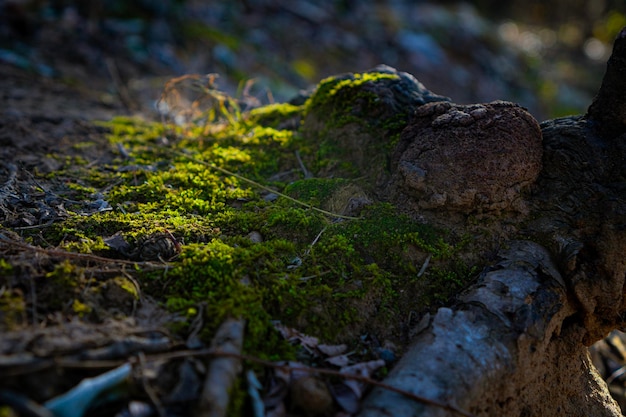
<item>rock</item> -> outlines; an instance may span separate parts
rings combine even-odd
[[[303,412],[305,416],[310,417],[329,415],[332,409],[333,403],[333,398],[325,383],[320,379],[314,376],[305,376],[298,379],[291,383],[290,390],[291,402],[292,408]]]
[[[534,182],[541,169],[542,147],[539,126],[535,119],[523,108],[512,103],[498,101],[486,104],[458,105],[447,102],[427,104],[416,109],[414,118],[404,130],[392,160],[392,176],[389,199],[397,200],[405,195],[409,196],[417,210],[438,210],[470,212],[491,212],[498,213],[505,210],[528,211],[521,193]]]

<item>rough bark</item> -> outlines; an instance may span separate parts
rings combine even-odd
[[[468,292],[460,297],[460,303],[453,308],[441,308],[419,334],[409,351],[386,379],[386,383],[481,416],[550,416],[554,415],[581,416],[621,416],[620,410],[612,400],[592,365],[582,340],[587,332],[578,324],[568,324],[566,319],[575,313],[577,307],[569,302],[562,278],[543,247],[527,241],[513,241],[507,250],[502,251],[499,262],[483,272],[478,283]],[[435,416],[452,415],[450,411],[422,404],[385,389],[376,389],[367,399],[359,416],[363,417],[382,416]]]
[[[626,27],[617,37],[601,88],[586,115],[553,120],[542,123],[542,168],[526,199],[530,215],[515,218],[517,234],[529,240],[509,241],[499,253],[498,261],[483,271],[478,282],[462,296],[454,307],[440,309],[417,336],[412,346],[385,382],[425,397],[452,405],[479,416],[622,416],[590,361],[587,347],[624,323],[626,315],[626,163]],[[418,403],[390,391],[375,389],[364,403],[360,416],[428,416],[451,415],[450,411]],[[429,177],[410,182],[411,175],[395,176],[405,183],[399,187],[424,189]],[[409,137],[420,145],[421,136],[413,131]],[[406,153],[403,148],[399,166],[406,163]],[[419,161],[423,153],[417,152],[410,159]],[[430,209],[418,203],[416,209]]]
[[[389,198],[396,199],[406,194],[415,204],[417,210],[432,209],[451,211],[498,212],[507,210],[528,211],[519,193],[536,180],[541,168],[541,135],[538,123],[525,109],[512,103],[497,101],[488,104],[457,105],[446,102],[432,103],[419,107],[412,121],[402,133],[401,140],[394,153],[392,168],[395,172],[389,188]]]

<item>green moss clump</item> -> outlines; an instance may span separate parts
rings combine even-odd
[[[372,113],[379,113],[380,109],[375,108],[380,102],[381,98],[374,92],[372,87],[375,83],[385,80],[399,80],[398,76],[394,74],[372,72],[329,77],[321,81],[312,96],[305,102],[306,116],[313,112],[318,112],[323,114],[329,126],[336,128],[352,122],[363,123],[365,118]],[[372,127],[385,121],[372,119],[367,121]]]
[[[459,288],[467,284],[474,270],[458,256],[464,244],[447,232],[413,221],[391,205],[371,200],[367,183],[386,169],[386,158],[408,118],[409,110],[397,112],[376,94],[381,84],[398,80],[397,74],[369,73],[325,79],[303,106],[272,105],[197,125],[176,126],[119,117],[101,125],[110,131],[108,141],[116,155],[100,165],[53,154],[63,164],[57,172],[43,176],[67,210],[67,216],[40,230],[23,229],[21,233],[28,243],[111,259],[138,260],[131,255],[155,234],[171,234],[180,252],[162,263],[125,265],[123,270],[101,266],[95,258],[50,258],[37,282],[38,312],[42,314],[60,312],[90,320],[125,316],[142,299],[140,290],[180,317],[170,328],[184,339],[200,313],[203,325],[199,337],[208,345],[220,324],[229,316],[246,320],[245,353],[272,360],[294,359],[296,350],[273,329],[273,320],[315,336],[327,343],[341,342],[352,343],[364,332],[401,343],[407,311],[424,311],[445,302]],[[8,328],[22,322],[28,300],[19,291],[0,293],[0,327]],[[19,265],[0,260],[0,288],[19,275]],[[318,208],[341,215],[355,198],[361,202],[357,214],[350,219],[323,214]],[[328,177],[308,178],[302,165]],[[235,415],[243,406],[243,400],[230,404]],[[116,234],[125,245],[109,243]],[[365,181],[350,179],[364,173]],[[106,210],[93,209],[106,201]]]
[[[253,124],[257,124],[261,126],[275,128],[275,129],[286,128],[297,128],[299,124],[304,110],[304,106],[298,106],[287,103],[278,103],[276,104],[272,104],[251,110],[249,114],[249,122]]]
[[[306,165],[318,158],[318,168],[332,157],[360,170],[367,159],[372,171],[384,170],[384,155],[389,139],[403,127],[407,114],[380,113],[380,100],[375,93],[376,83],[397,79],[397,75],[370,73],[324,80],[304,106],[272,105],[207,126],[172,126],[120,117],[102,125],[109,129],[109,144],[120,153],[105,164],[66,164],[49,178],[60,198],[75,198],[66,218],[40,230],[21,231],[28,242],[114,259],[129,259],[129,253],[153,234],[170,233],[181,251],[161,269],[139,264],[124,270],[132,279],[121,278],[120,272],[69,258],[50,266],[41,278],[41,312],[58,311],[101,319],[103,306],[117,309],[122,314],[140,298],[134,280],[142,291],[182,318],[172,329],[185,338],[191,322],[201,313],[204,326],[199,336],[207,343],[226,317],[243,318],[247,323],[244,352],[273,360],[293,358],[295,350],[272,328],[274,319],[328,342],[349,342],[366,331],[400,342],[407,311],[423,311],[445,301],[455,290],[469,281],[472,270],[458,256],[463,244],[448,233],[413,221],[390,205],[365,198],[366,187],[347,176],[336,175],[331,178],[306,178],[295,151],[301,154]],[[363,159],[349,155],[350,146],[336,142],[337,127],[370,135],[365,147],[355,142]],[[341,219],[319,212],[316,207],[340,214],[354,196],[364,201],[357,218]],[[128,246],[125,250],[106,243],[112,235],[120,235]],[[88,209],[96,198],[106,201],[111,209],[98,211]],[[304,116],[304,124],[295,129],[287,122]],[[14,275],[14,265],[0,263],[7,275]],[[325,124],[312,125],[315,113],[325,117]],[[0,299],[6,305],[20,301],[13,297]],[[113,303],[120,296],[124,303]],[[426,261],[431,265],[421,272]],[[258,188],[247,179],[262,185]],[[377,157],[368,159],[372,151]]]
[[[332,77],[322,80],[315,91],[305,104],[305,115],[300,131],[306,140],[314,143],[313,152],[306,158],[313,171],[325,176],[353,177],[364,176],[376,178],[387,166],[387,159],[398,141],[400,133],[408,122],[412,106],[398,106],[394,98],[381,96],[381,91],[387,89],[384,94],[392,94],[390,84],[400,80],[399,75],[381,72],[370,72]]]

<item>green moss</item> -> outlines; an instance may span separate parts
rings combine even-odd
[[[249,114],[249,122],[253,124],[257,124],[261,126],[277,128],[282,125],[288,124],[290,120],[294,120],[293,127],[297,127],[300,118],[304,110],[304,106],[298,106],[287,103],[279,103],[275,104],[272,104],[251,110]]]
[[[322,80],[313,94],[305,104],[305,116],[300,131],[307,140],[314,142],[315,146],[307,160],[314,171],[337,176],[375,176],[386,167],[386,161],[397,142],[401,132],[408,122],[411,108],[396,109],[391,101],[386,101],[378,95],[378,83],[386,84],[399,79],[398,75],[385,73],[370,72],[332,77]]]
[[[0,276],[10,275],[13,271],[13,267],[8,259],[0,258]]]
[[[108,129],[110,145],[125,152],[104,165],[65,165],[50,178],[60,198],[73,198],[72,211],[66,218],[41,229],[20,231],[30,242],[74,252],[89,253],[114,259],[127,257],[125,253],[105,244],[106,238],[120,233],[132,250],[147,236],[168,231],[182,245],[181,253],[162,270],[139,265],[125,270],[145,293],[182,318],[172,329],[185,338],[191,322],[201,313],[203,326],[200,336],[207,344],[227,316],[246,319],[245,352],[272,360],[289,359],[294,357],[294,349],[272,328],[273,319],[328,342],[348,341],[367,331],[398,341],[407,311],[421,311],[440,303],[469,281],[472,270],[458,256],[463,243],[446,232],[411,220],[389,204],[374,203],[364,208],[357,219],[340,220],[311,209],[316,206],[340,213],[342,205],[338,202],[359,193],[361,185],[345,177],[303,179],[296,153],[327,156],[332,152],[334,138],[317,131],[317,141],[308,141],[303,132],[283,127],[285,120],[299,117],[306,110],[329,108],[327,116],[337,126],[354,123],[368,131],[382,132],[387,139],[403,126],[400,115],[379,120],[362,118],[379,104],[371,91],[364,89],[355,106],[350,91],[396,76],[387,74],[360,74],[350,79],[333,78],[325,80],[304,107],[273,105],[209,126],[171,126],[120,117],[102,125]],[[101,313],[97,302],[107,295],[104,282],[130,294],[130,303],[140,297],[132,281],[102,267],[92,268],[68,258],[50,265],[40,285],[40,312],[61,311],[90,317]],[[228,170],[300,201],[304,206],[283,197],[269,198],[266,191],[223,171]],[[108,202],[113,210],[80,214],[97,195]],[[0,261],[0,271],[12,274],[13,263]],[[418,274],[428,258],[431,266]],[[250,239],[251,231],[262,237]],[[384,141],[374,146],[387,146]]]
[[[347,76],[335,76],[326,78],[319,83],[313,95],[309,98],[305,104],[307,113],[313,110],[331,108],[332,112],[326,115],[335,127],[339,127],[346,123],[353,121],[359,121],[357,111],[359,110],[357,105],[370,104],[378,102],[380,98],[370,91],[364,91],[361,96],[355,93],[364,86],[384,80],[395,80],[399,78],[396,74],[378,73],[369,73],[355,74]],[[346,112],[346,106],[351,106],[351,111]],[[363,98],[366,103],[359,103]],[[346,102],[348,99],[350,103]]]
[[[16,328],[20,325],[26,323],[26,301],[24,298],[23,293],[19,290],[9,290],[4,287],[0,293],[0,323],[10,329]]]
[[[79,299],[74,299],[72,303],[72,311],[80,317],[84,317],[92,312],[92,308],[84,303],[78,300]]]
[[[118,276],[113,279],[115,285],[119,286],[122,289],[131,295],[135,300],[139,300],[140,297],[135,284],[127,278],[122,276]]]
[[[315,205],[321,205],[327,201],[332,197],[333,193],[350,182],[342,178],[312,178],[310,179],[302,180],[291,183],[285,189],[285,193],[299,200]]]

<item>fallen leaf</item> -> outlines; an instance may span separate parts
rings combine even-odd
[[[346,351],[348,347],[344,344],[338,345],[333,345],[321,344],[317,346],[317,349],[324,354],[331,357],[337,356],[342,354]]]
[[[330,357],[324,360],[326,361],[326,362],[333,365],[340,367],[344,367],[348,365],[350,362],[348,355],[339,355],[337,356]]]

